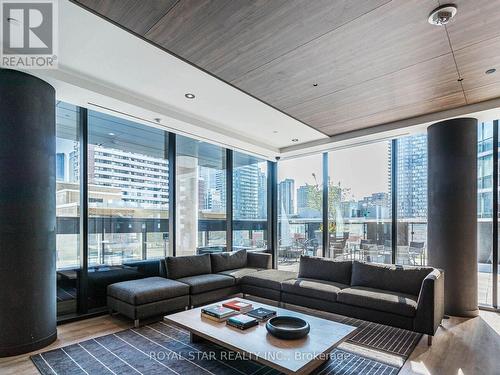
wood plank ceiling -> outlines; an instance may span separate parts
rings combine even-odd
[[[458,7],[458,15],[445,27],[431,26],[427,21],[428,14],[441,3],[437,0],[178,0],[77,0],[83,5],[249,93],[329,135],[333,135],[482,101],[500,96],[500,0],[452,0]],[[499,71],[486,76],[485,71],[494,67]]]

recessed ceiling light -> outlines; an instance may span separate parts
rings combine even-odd
[[[186,92],[185,97],[189,99],[194,99],[195,97],[195,95],[191,93],[187,93]]]
[[[452,4],[446,4],[436,8],[429,14],[428,21],[430,24],[440,26],[446,25],[457,13],[457,9],[456,5]]]
[[[115,133],[109,132],[111,133],[108,133],[109,136],[115,136]]]
[[[298,142],[300,140],[298,138],[294,138],[290,141],[294,142]]]
[[[313,87],[317,87],[318,85],[318,83],[313,83]]]
[[[492,74],[496,72],[496,69],[494,68],[492,68],[487,70],[486,69],[485,74]]]

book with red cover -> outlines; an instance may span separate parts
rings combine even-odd
[[[253,309],[252,304],[238,300],[231,300],[231,301],[224,303],[223,306],[240,312],[243,313],[249,312]]]

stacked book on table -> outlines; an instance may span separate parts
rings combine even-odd
[[[267,309],[265,308],[257,308],[253,310],[252,310],[247,313],[247,315],[256,319],[260,321],[264,321],[272,317],[276,316],[276,311]]]
[[[238,312],[232,309],[223,306],[217,305],[213,305],[215,306],[210,306],[206,307],[201,310],[201,316],[205,318],[219,322],[222,322],[227,320],[230,316],[238,314]]]
[[[239,312],[241,314],[247,313],[248,312],[252,310],[253,308],[252,304],[238,300],[234,300],[227,302],[222,305],[223,306]]]
[[[228,318],[226,324],[229,326],[237,328],[241,330],[244,330],[254,326],[258,325],[258,323],[257,319],[248,316],[243,314],[239,314]]]
[[[227,325],[243,330],[258,325],[259,321],[264,321],[276,315],[276,311],[263,308],[258,308],[254,309],[251,303],[238,300],[233,300],[220,305],[215,305],[206,307],[201,310],[201,317],[209,319],[218,322],[226,322]]]

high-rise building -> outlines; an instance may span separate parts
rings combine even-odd
[[[226,169],[218,169],[216,170],[212,170],[212,173],[214,173],[214,179],[215,185],[210,191],[212,198],[212,208],[217,211],[225,211],[226,207],[227,194],[226,193]]]
[[[150,206],[158,208],[168,205],[168,160],[157,158],[151,156],[93,145],[89,145],[88,154],[88,184],[118,188],[122,192],[116,199],[130,206]],[[71,181],[77,181],[79,153],[77,147],[70,155]]]
[[[295,198],[294,200],[295,194],[295,180],[288,178],[279,183],[278,190],[278,198],[281,206],[280,213],[282,212],[288,215],[292,215],[295,214]]]
[[[79,153],[78,144],[75,142],[73,151],[69,153],[69,181],[73,183],[78,182],[79,180]]]
[[[266,218],[267,216],[267,176],[265,172],[259,171],[258,182],[258,217],[261,218]]]
[[[56,180],[59,181],[64,181],[66,173],[65,174],[66,166],[66,158],[64,153],[57,153],[56,156]]]
[[[399,138],[397,142],[397,197],[398,203],[397,212],[398,218],[404,219],[413,218],[427,218],[427,134],[421,134],[412,136]],[[391,171],[389,167],[389,179],[390,181]]]
[[[297,188],[297,212],[299,215],[304,212],[308,208],[309,198],[309,187],[306,185]]]
[[[493,138],[493,126],[492,122],[486,122],[478,125],[478,218],[484,219],[492,217],[493,209]]]
[[[361,217],[377,219],[386,219],[390,217],[389,203],[389,199],[390,195],[384,192],[377,192],[379,193],[374,193],[369,196],[364,198],[358,202],[358,207],[357,214]]]
[[[258,166],[255,162],[247,165],[241,166],[234,169],[233,176],[233,203],[234,217],[240,219],[254,219],[258,218],[259,212],[259,184],[254,182],[258,181],[260,171]]]

